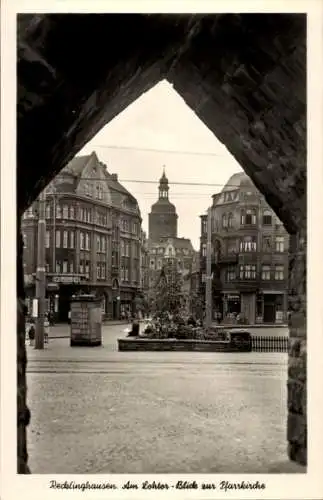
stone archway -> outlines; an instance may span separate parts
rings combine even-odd
[[[18,215],[22,213],[48,183],[100,129],[133,101],[163,78],[167,78],[187,103],[236,158],[283,222],[291,235],[289,272],[290,330],[291,341],[289,357],[288,406],[288,452],[290,459],[305,465],[307,460],[306,421],[306,16],[299,14],[241,15],[237,14],[195,15],[20,15],[18,21]],[[25,429],[30,418],[26,405],[26,382],[25,378],[26,356],[24,342],[22,242],[18,223],[17,277],[18,281],[18,472],[28,473]],[[114,48],[101,57],[102,46]],[[125,32],[132,43],[124,44]]]

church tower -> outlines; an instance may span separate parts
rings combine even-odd
[[[177,221],[178,217],[175,206],[169,201],[169,189],[168,180],[165,173],[165,169],[164,167],[162,176],[159,181],[159,188],[158,201],[152,205],[150,214],[149,215],[149,239],[153,241],[158,241],[162,238],[177,238]]]

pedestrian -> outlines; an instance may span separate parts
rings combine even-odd
[[[49,333],[49,323],[48,314],[45,314],[44,323],[44,342],[47,343],[48,343]]]
[[[35,329],[34,320],[31,320],[30,325],[28,332],[29,344],[30,346],[34,345],[35,335]]]

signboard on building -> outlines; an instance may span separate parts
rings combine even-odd
[[[69,275],[67,274],[63,274],[65,275],[56,275],[52,277],[52,281],[55,283],[70,284],[79,284],[83,281],[85,277],[82,275],[77,275],[73,274]]]

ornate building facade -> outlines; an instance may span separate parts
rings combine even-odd
[[[249,178],[244,172],[232,176],[221,192],[213,196],[212,213],[212,261],[213,315],[219,314],[224,322],[233,322],[238,314],[248,323],[285,323],[287,319],[287,290],[289,237],[283,225]],[[200,294],[205,294],[207,235],[207,215],[202,215],[201,220],[200,259],[201,264],[200,275]]]
[[[46,250],[46,271],[48,308],[55,314],[58,321],[67,321],[71,295],[81,292],[93,293],[102,299],[102,310],[106,317],[115,319],[120,317],[122,310],[133,310],[136,297],[141,289],[141,216],[137,201],[118,181],[118,174],[110,174],[94,152],[87,156],[75,157],[46,188],[46,238],[44,243]],[[27,283],[27,298],[32,299],[35,295],[35,280],[37,253],[37,226],[38,222],[37,209],[38,205],[36,201],[23,216],[22,225],[25,241],[24,259],[25,275]]]

